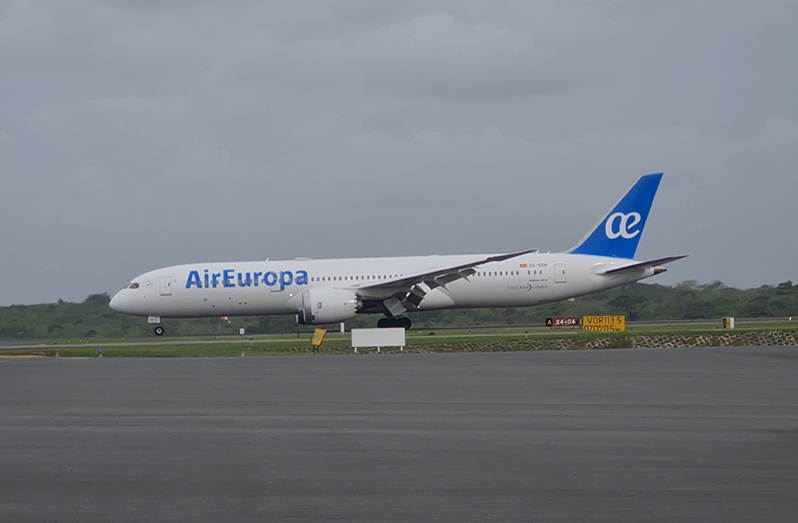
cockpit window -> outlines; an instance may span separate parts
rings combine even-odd
[[[139,283],[135,282],[129,284],[127,288],[132,289],[138,289],[139,287]]]

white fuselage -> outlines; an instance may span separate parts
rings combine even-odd
[[[133,288],[127,287],[114,296],[111,305],[115,310],[139,316],[168,317],[204,317],[296,314],[302,304],[302,291],[319,288],[332,288],[358,292],[359,288],[439,268],[471,263],[490,255],[456,255],[408,257],[244,262],[195,264],[174,266],[152,271],[135,278]],[[578,254],[550,253],[530,253],[506,261],[486,263],[477,267],[476,274],[430,291],[419,305],[418,311],[455,308],[507,307],[531,306],[589,294],[637,281],[655,275],[654,267],[640,268],[609,275],[601,273],[612,267],[621,267],[633,264],[633,260]]]

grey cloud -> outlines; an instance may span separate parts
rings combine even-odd
[[[180,51],[180,41],[168,32],[158,32],[150,21],[92,2],[77,2],[67,1],[50,3],[28,2],[12,2],[6,17],[0,19],[0,48],[11,51],[0,54],[0,65],[8,72],[27,74],[41,73],[74,75],[79,73],[96,72],[114,76],[128,77],[144,73],[153,74],[164,71]]]
[[[10,156],[13,150],[14,142],[10,134],[4,129],[0,129],[0,161],[4,160]]]
[[[556,32],[535,18],[530,18],[528,27],[500,28],[489,21],[468,22],[443,11],[432,11],[396,21],[391,25],[378,25],[370,31],[311,37],[301,41],[274,38],[270,32],[254,38],[249,35],[240,35],[210,68],[215,75],[232,77],[247,81],[266,81],[298,88],[402,97],[428,96],[465,99],[528,96],[588,85],[600,70],[599,62],[607,61],[601,52],[602,46],[588,40],[595,34],[580,32]],[[558,52],[552,40],[562,44]]]
[[[128,189],[150,183],[170,184],[205,173],[217,174],[224,170],[227,162],[227,151],[216,145],[201,114],[187,97],[179,95],[165,98],[142,99],[136,96],[121,98],[104,97],[77,104],[37,111],[29,120],[29,128],[38,137],[48,139],[53,149],[60,149],[81,164],[117,175],[113,178]]]
[[[639,252],[641,258],[691,253],[657,281],[721,279],[737,287],[797,279],[790,224],[796,222],[798,111],[793,94],[797,12],[794,3],[592,2],[435,2],[363,3],[347,1],[288,3],[240,2],[13,2],[0,15],[0,85],[6,95],[0,103],[0,264],[4,268],[0,304],[82,298],[91,292],[112,291],[137,273],[173,263],[245,259],[496,252],[535,247],[560,251],[574,244],[640,174],[667,172]]]

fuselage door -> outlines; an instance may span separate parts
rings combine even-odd
[[[172,294],[172,281],[171,276],[160,276],[160,296],[168,296]]]
[[[555,283],[567,283],[566,268],[566,264],[555,264]]]

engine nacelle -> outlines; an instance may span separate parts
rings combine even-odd
[[[362,305],[355,292],[347,290],[328,288],[309,289],[302,293],[302,306],[297,315],[297,323],[306,325],[325,324],[342,322],[353,318]]]

